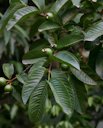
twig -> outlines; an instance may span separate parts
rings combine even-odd
[[[7,80],[7,83],[10,84],[15,80],[17,79],[16,75],[15,77],[9,80]],[[23,72],[23,73],[27,71],[32,65],[29,65]]]
[[[50,80],[51,74],[51,70],[52,64],[50,64],[48,71],[48,82]]]

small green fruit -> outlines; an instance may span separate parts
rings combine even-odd
[[[48,48],[46,48],[41,51],[45,52],[47,55],[51,56],[53,53],[52,49]]]
[[[7,92],[12,92],[13,88],[11,84],[8,84],[4,87],[4,91]]]
[[[62,69],[66,69],[64,70],[68,69],[68,65],[63,63],[64,64],[61,64]]]
[[[54,14],[52,12],[48,12],[46,18],[49,19],[54,17]]]
[[[0,77],[0,85],[1,87],[6,85],[6,79],[4,77]]]

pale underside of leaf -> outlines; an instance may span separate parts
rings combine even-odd
[[[3,16],[0,22],[0,29],[5,27],[7,25],[8,21],[8,20],[12,18],[14,13],[19,9],[25,6],[25,5],[21,3],[23,2],[18,1],[20,2],[15,2],[11,4],[10,5],[9,7]]]
[[[40,65],[41,65],[46,62],[46,57],[40,57],[42,58],[32,59],[24,59],[23,58],[22,63],[26,65],[29,64],[34,64],[39,63],[41,60],[42,64],[40,63]]]
[[[72,0],[73,5],[79,8],[80,6],[80,4],[81,0]]]
[[[72,66],[79,70],[80,70],[79,62],[75,56],[71,53],[66,51],[60,51],[62,52],[58,52],[58,53],[54,55],[54,58],[58,60],[56,61],[60,61],[66,63],[67,65]]]
[[[6,27],[7,29],[8,30],[9,30],[18,22],[25,16],[26,16],[30,14],[38,11],[37,8],[36,8],[32,6],[27,6],[25,7],[20,9],[15,12],[12,19],[10,19]]]
[[[57,24],[57,23],[49,21],[47,21],[45,22],[39,26],[39,27],[38,31],[41,32],[49,30],[57,29],[61,27]]]
[[[98,22],[100,23],[96,23],[91,26],[85,34],[85,40],[88,41],[94,41],[94,40],[102,35],[103,35],[103,22]]]
[[[71,67],[71,70],[74,76],[81,81],[86,84],[91,85],[97,85],[97,83],[84,72],[82,70],[78,70],[74,68]]]

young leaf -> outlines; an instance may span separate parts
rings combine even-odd
[[[39,84],[33,91],[30,98],[29,103],[28,111],[29,117],[31,121],[36,123],[37,124],[42,118],[45,106],[46,99],[47,97],[47,93],[46,82],[44,81],[40,82]]]
[[[10,79],[11,79],[11,78],[14,73],[14,68],[13,64],[12,64],[7,63],[3,64],[3,71],[6,77]]]
[[[38,30],[40,32],[42,32],[48,30],[52,30],[60,28],[60,27],[57,23],[50,21],[46,21],[42,24],[41,24]]]
[[[31,71],[33,72],[29,72],[28,79],[24,85],[22,91],[22,99],[24,104],[26,104],[31,94],[35,88],[39,83],[43,76],[45,71],[45,69],[46,68],[42,67],[35,66],[35,68]]]
[[[85,40],[88,41],[94,41],[94,40],[102,35],[103,35],[103,22],[99,22],[94,24],[93,24],[88,30],[85,34]]]
[[[72,53],[66,51],[63,51],[59,52],[53,56],[53,60],[54,58],[55,60],[60,62],[63,63],[68,64],[66,65],[72,66],[79,70],[80,70],[80,68],[79,63],[77,59]]]
[[[20,9],[17,10],[14,14],[12,19],[10,19],[6,27],[7,29],[8,30],[9,30],[20,20],[25,16],[29,15],[33,13],[36,13],[38,11],[36,7],[31,6],[27,6],[25,7],[24,7]]]
[[[37,7],[41,10],[45,7],[45,0],[32,0]]]
[[[73,88],[69,82],[67,81],[65,73],[61,71],[57,70],[53,70],[51,74],[51,78],[50,82],[48,82],[49,85],[52,91],[56,101],[62,108],[65,113],[70,117],[71,116],[74,109],[74,103],[75,105],[74,101],[75,102],[74,96],[74,92]]]
[[[97,83],[84,72],[82,70],[78,70],[74,68],[71,67],[71,71],[75,77],[84,83],[90,85],[97,85]]]

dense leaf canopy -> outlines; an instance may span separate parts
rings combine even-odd
[[[17,128],[22,127],[53,128],[103,128],[98,125],[100,124],[103,116],[103,105],[103,94],[102,90],[103,86],[103,0],[10,0],[7,3],[2,0],[0,2],[0,72],[0,110],[1,114],[0,121],[0,128]],[[5,88],[8,84],[13,89],[11,93],[8,88],[5,93]],[[19,127],[20,120],[26,122]],[[6,81],[2,82],[2,77],[6,78]],[[8,116],[11,121],[6,118],[6,112]]]

